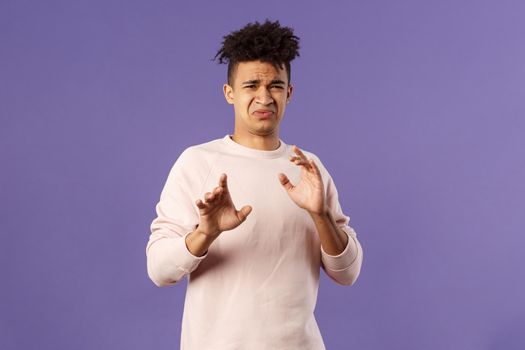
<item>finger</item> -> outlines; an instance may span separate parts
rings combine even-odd
[[[195,202],[197,206],[200,209],[205,209],[207,208],[206,204],[202,202],[203,201],[199,199]]]
[[[204,196],[205,200],[205,202],[208,202],[212,200],[213,199],[213,195],[209,192],[206,192]]]
[[[308,160],[303,159],[298,156],[292,156],[290,157],[290,161],[291,161],[297,165],[305,165],[309,164],[308,161]]]
[[[223,191],[221,187],[216,187],[213,192],[213,195],[218,197]]]
[[[242,222],[246,221],[245,220],[252,210],[252,207],[250,206],[244,206],[241,210],[237,211],[237,215],[238,219]]]
[[[300,148],[295,145],[293,145],[293,150],[301,159],[306,160],[307,160],[307,158],[301,150]]]
[[[205,201],[205,203],[209,203],[214,201],[218,198],[219,198],[222,193],[223,193],[223,189],[219,186],[220,187],[216,187],[212,192],[208,192],[204,195]]]
[[[223,174],[221,174],[219,181],[219,185],[222,189],[223,187],[224,193],[230,192],[229,191],[227,181],[227,176],[224,172]]]
[[[321,175],[320,171],[316,163],[312,158],[310,161],[310,163],[311,167],[316,175],[322,176]]]
[[[311,165],[309,161],[300,159],[296,157],[295,159],[290,159],[293,163],[301,168],[301,170],[310,171],[311,171]]]
[[[219,185],[221,186],[225,184],[226,183],[227,175],[223,173],[220,176],[219,181]]]
[[[287,191],[292,190],[294,187],[286,175],[282,173],[279,173],[278,176],[280,182]]]

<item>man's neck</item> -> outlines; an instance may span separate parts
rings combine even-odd
[[[270,151],[278,149],[280,147],[280,143],[279,136],[277,135],[260,136],[256,135],[245,135],[241,136],[234,133],[230,138],[237,143],[246,147],[253,148],[253,149]]]

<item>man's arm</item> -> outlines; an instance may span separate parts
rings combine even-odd
[[[147,272],[149,277],[156,286],[160,287],[174,285],[186,275],[195,270],[200,263],[208,255],[197,256],[193,255],[188,249],[185,243],[185,239],[193,232],[189,232],[181,236],[177,233],[162,229],[154,230],[146,247],[147,263]],[[156,226],[155,222],[152,227]]]
[[[186,236],[185,241],[186,246],[189,252],[194,255],[200,257],[206,255],[207,251],[213,242],[217,237],[212,237],[202,232],[197,229]]]
[[[331,177],[318,158],[309,160],[297,146],[293,146],[293,150],[298,155],[290,157],[290,161],[301,167],[301,179],[295,187],[284,173],[278,173],[279,180],[293,201],[300,207],[306,210],[311,216],[317,230],[321,244],[321,258],[322,266],[328,275],[336,282],[343,285],[351,285],[356,281],[361,269],[362,257],[362,249],[357,239],[355,231],[348,225],[349,217],[343,214],[339,203],[337,190]],[[326,192],[323,178],[326,179]]]
[[[228,188],[226,174],[221,175],[218,186],[210,192],[205,193],[203,200],[199,199],[195,201],[198,211],[196,215],[190,196],[196,190],[189,190],[192,184],[188,180],[192,171],[191,164],[186,157],[181,156],[171,171],[162,193],[160,201],[157,205],[157,217],[152,221],[150,238],[146,248],[148,277],[159,287],[175,284],[186,275],[194,271],[202,260],[206,258],[208,249],[215,239],[224,231],[232,230],[243,222],[252,210],[251,206],[244,206],[241,210],[237,211],[231,199]]]
[[[323,214],[309,213],[313,220],[321,242],[321,257],[324,270],[331,279],[342,285],[352,285],[358,278],[361,268],[363,255],[362,250],[354,230],[350,227],[346,225],[341,228],[338,226],[330,210]]]
[[[317,213],[309,212],[310,215],[316,227],[320,239],[321,245],[326,253],[330,255],[340,255],[345,249],[349,240],[348,236],[345,232],[338,228],[332,215],[331,211],[327,209],[324,213]]]

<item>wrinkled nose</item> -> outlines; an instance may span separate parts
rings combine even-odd
[[[258,103],[264,105],[268,105],[274,102],[272,97],[268,89],[264,88],[262,88],[257,92],[256,101]]]

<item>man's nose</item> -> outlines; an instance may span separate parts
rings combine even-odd
[[[272,103],[273,103],[273,99],[271,95],[269,90],[263,87],[261,87],[257,93],[256,100],[259,103],[264,105],[268,105]]]

